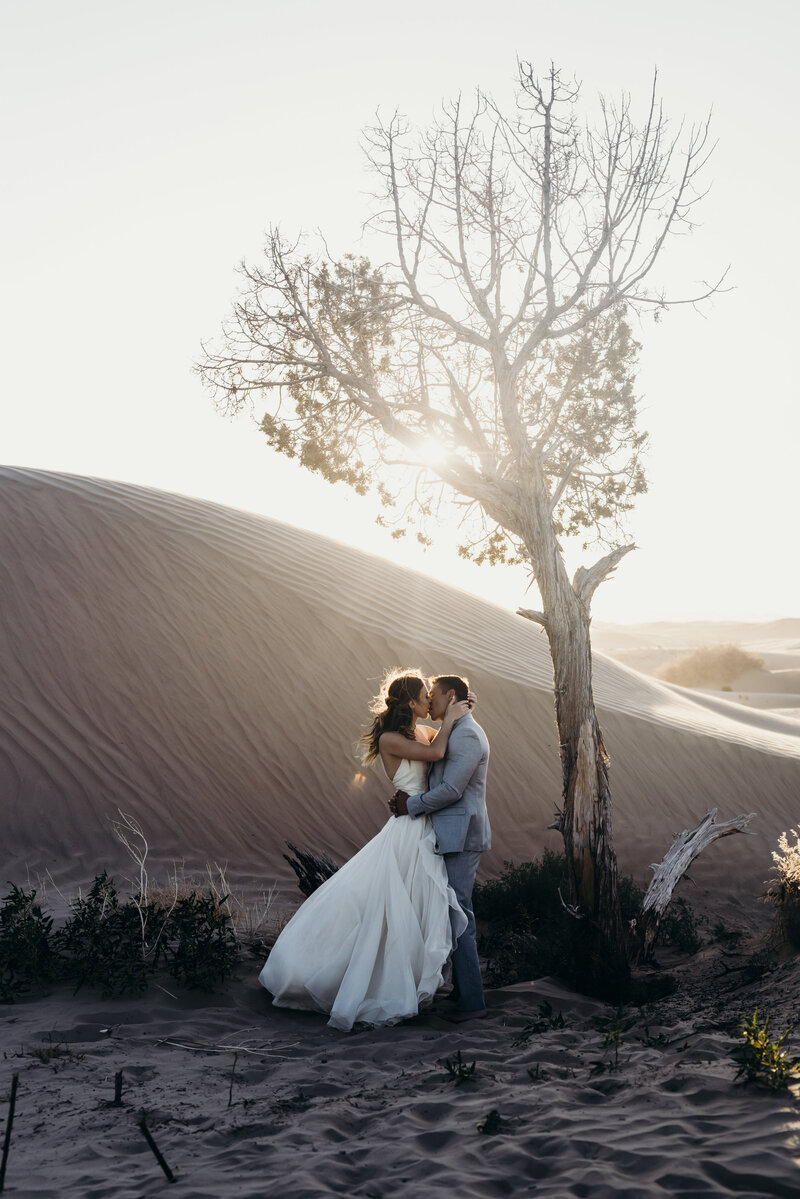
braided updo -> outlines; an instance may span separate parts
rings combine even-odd
[[[378,757],[378,742],[383,732],[398,732],[409,739],[414,740],[413,725],[414,718],[410,704],[420,697],[421,692],[427,691],[427,681],[418,670],[395,669],[387,673],[383,680],[380,691],[369,707],[374,717],[370,729],[359,739],[362,761],[367,765]]]

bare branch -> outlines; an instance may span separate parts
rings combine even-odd
[[[588,610],[590,606],[592,597],[597,588],[615,569],[624,556],[637,548],[633,543],[617,548],[601,559],[588,569],[581,567],[577,569],[573,581],[573,588],[576,594]]]
[[[544,613],[529,609],[517,608],[517,614],[540,625],[547,630],[548,624],[547,616]]]
[[[691,864],[702,851],[715,840],[737,833],[744,833],[756,813],[741,815],[721,824],[716,823],[717,808],[710,809],[695,828],[676,834],[672,844],[660,864],[653,864],[654,875],[645,895],[642,906],[642,923],[639,933],[641,953],[645,958],[649,954],[656,935],[659,923],[671,900],[675,888]]]

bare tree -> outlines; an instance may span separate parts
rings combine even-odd
[[[633,547],[623,537],[620,520],[645,488],[634,386],[637,347],[630,316],[676,303],[696,303],[718,291],[721,280],[675,300],[652,287],[651,274],[670,235],[687,229],[700,194],[696,183],[709,155],[708,124],[672,133],[653,89],[642,122],[635,122],[629,98],[600,102],[599,121],[593,127],[578,120],[579,89],[553,68],[542,82],[529,65],[520,65],[516,110],[507,115],[481,91],[468,108],[460,98],[445,105],[432,127],[415,133],[396,115],[366,131],[366,152],[379,182],[370,235],[388,234],[391,261],[377,266],[361,256],[316,253],[271,231],[263,265],[241,265],[245,283],[219,349],[206,348],[199,369],[228,414],[267,403],[260,426],[270,445],[331,480],[343,480],[362,493],[375,485],[384,503],[406,518],[433,516],[443,495],[460,505],[466,531],[461,553],[481,561],[524,561],[541,593],[542,611],[520,610],[546,630],[553,661],[555,704],[563,772],[563,806],[555,820],[564,837],[574,911],[584,917],[590,971],[615,973],[626,960],[618,903],[607,758],[593,700],[589,610],[595,590]],[[605,552],[570,580],[558,538],[587,530]],[[402,508],[396,486],[404,477],[412,484]]]

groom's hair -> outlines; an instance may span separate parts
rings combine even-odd
[[[453,690],[457,701],[465,701],[468,699],[469,687],[469,681],[459,676],[450,675],[446,676],[437,676],[431,682],[438,685],[441,691],[446,692]]]

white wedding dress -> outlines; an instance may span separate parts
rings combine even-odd
[[[329,1025],[348,1031],[357,1021],[373,1025],[392,1024],[416,1014],[420,1006],[433,997],[443,980],[443,970],[456,940],[468,923],[448,882],[444,861],[435,852],[435,834],[429,818],[391,817],[379,833],[339,870],[307,898],[279,936],[258,979],[279,1006],[316,1010],[330,1015]],[[403,760],[391,782],[395,788],[414,795],[426,790],[426,763]]]

